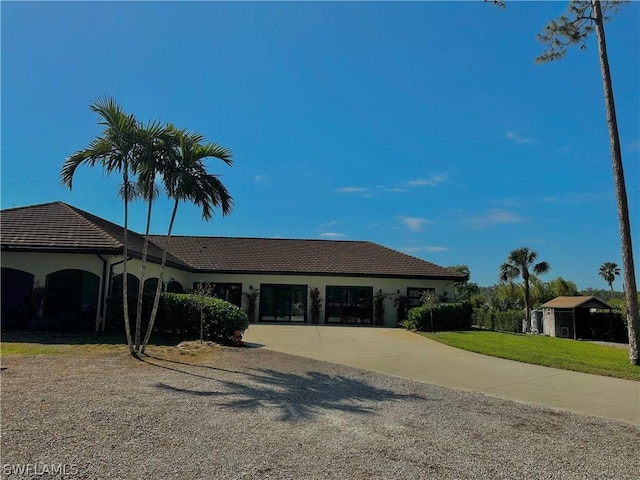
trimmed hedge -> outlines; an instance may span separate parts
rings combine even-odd
[[[524,312],[521,310],[514,310],[498,311],[491,309],[478,308],[473,310],[473,323],[478,326],[490,330],[517,333],[522,333],[522,327],[524,316]]]
[[[234,330],[246,330],[249,326],[248,316],[238,307],[221,299],[211,297],[203,297],[191,294],[163,293],[161,296],[156,320],[154,324],[154,331],[176,335],[186,339],[200,339],[200,327],[201,309],[204,316],[204,338],[208,340],[226,340],[233,334]],[[109,318],[107,326],[111,331],[122,331],[124,327],[124,322],[122,310],[122,297],[111,297],[109,301]],[[143,314],[142,329],[146,331],[154,297],[146,296],[143,299]],[[132,335],[135,328],[135,317],[137,298],[131,296],[128,303]]]
[[[472,316],[473,310],[470,302],[463,302],[459,303],[443,303],[433,307],[433,331],[463,330],[470,329],[472,324]],[[401,324],[408,329],[422,331],[431,331],[432,329],[430,308],[427,306],[421,306],[409,310],[408,320]]]

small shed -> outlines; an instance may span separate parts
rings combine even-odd
[[[559,296],[542,305],[543,311],[544,330],[545,334],[553,337],[574,338],[589,338],[591,333],[589,328],[590,322],[590,312],[593,310],[607,310],[611,313],[612,307],[602,300],[593,296]]]

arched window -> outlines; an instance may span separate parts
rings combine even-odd
[[[127,293],[129,297],[135,297],[138,295],[139,283],[139,279],[134,275],[130,273],[127,273],[128,282],[127,285]],[[112,296],[117,296],[121,297],[123,289],[123,274],[119,274],[112,279],[110,294]]]
[[[149,278],[145,280],[143,289],[144,295],[149,295],[153,296],[155,295],[158,284],[159,279],[157,278]]]
[[[167,292],[172,293],[183,293],[184,289],[181,283],[177,281],[173,280],[172,282],[171,280],[167,286]]]
[[[78,269],[59,270],[46,276],[46,290],[44,310],[44,318],[48,321],[47,328],[69,331],[90,331],[94,329],[98,302],[100,278],[96,274]]]
[[[32,292],[34,288],[34,275],[21,270],[5,267],[1,267],[1,295],[0,299],[1,303],[1,324],[2,328],[23,328],[27,326],[27,322],[34,316],[41,307],[39,299],[33,298]]]

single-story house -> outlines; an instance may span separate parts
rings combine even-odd
[[[350,241],[190,236],[171,236],[163,286],[166,291],[178,292],[192,290],[201,282],[213,283],[215,295],[246,309],[245,294],[254,289],[259,291],[256,315],[251,321],[310,323],[309,289],[318,287],[322,300],[320,323],[373,324],[373,300],[375,293],[382,291],[385,295],[384,325],[396,325],[397,320],[394,298],[405,295],[409,306],[417,306],[421,292],[428,291],[454,299],[454,284],[469,279],[465,275],[371,242]],[[107,297],[121,294],[123,283],[123,227],[62,202],[6,209],[1,211],[2,327],[22,328],[36,317],[44,328],[50,320],[80,329],[92,329],[96,318],[106,318]],[[137,295],[144,236],[128,230],[128,295]],[[155,291],[158,281],[160,260],[166,236],[153,235],[150,242],[144,290]]]
[[[612,307],[602,300],[593,296],[559,296],[549,301],[542,305],[543,310],[544,334],[550,336],[555,337],[574,338],[591,338],[592,334],[590,330],[590,317],[592,310],[607,310],[611,313]]]

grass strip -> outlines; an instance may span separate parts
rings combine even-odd
[[[467,331],[420,333],[425,337],[453,347],[491,356],[533,364],[580,372],[640,381],[640,366],[634,366],[629,363],[627,349],[600,345],[588,342],[534,335],[504,333],[476,329]]]

